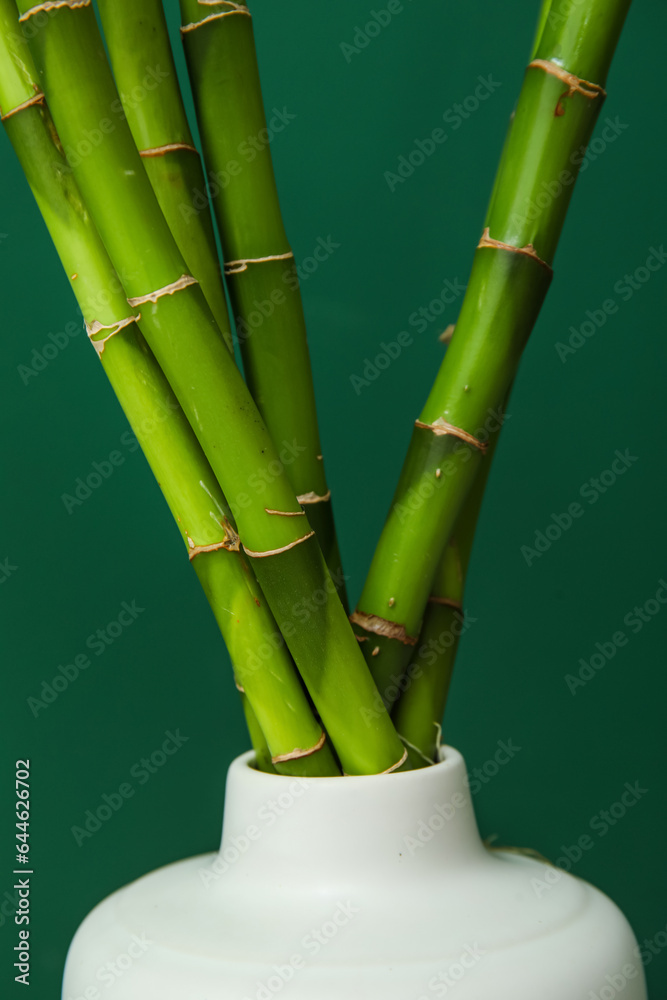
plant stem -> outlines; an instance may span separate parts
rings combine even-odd
[[[487,453],[458,517],[453,532],[441,557],[432,586],[417,647],[407,672],[409,681],[394,707],[393,717],[397,730],[408,746],[410,757],[415,767],[436,762],[441,727],[460,638],[466,628],[463,606],[465,582],[477,524],[500,431],[491,434]]]
[[[160,0],[99,0],[99,9],[114,76],[128,124],[159,204],[190,273],[197,279],[217,323],[231,350],[233,346],[224,288],[220,268],[201,161],[193,140],[184,107],[172,54],[164,12]]]
[[[17,31],[16,10],[11,0],[0,0],[0,96],[5,128],[23,168],[83,314],[93,345],[176,521],[193,566],[204,587],[230,653],[237,683],[245,685],[245,709],[260,719],[273,756],[289,755],[296,747],[311,747],[321,738],[321,727],[312,714],[296,671],[246,558],[242,555],[223,496],[208,463],[170,387],[132,319],[122,286],[93,224],[64,157],[50,115],[43,102],[25,105],[36,93],[35,75],[28,50]],[[287,774],[333,775],[340,773],[328,744],[315,754],[275,766]],[[261,760],[264,741],[257,743],[258,723],[254,726],[255,746]]]
[[[498,423],[498,412],[551,282],[551,264],[581,161],[604,97],[603,87],[630,0],[582,0],[566,15],[549,10],[535,53],[527,72],[505,145],[484,226],[454,336],[413,435],[395,496],[357,610],[351,618],[361,633],[372,639],[362,646],[376,677],[402,673],[417,639],[438,560],[482,461],[488,437]],[[380,650],[373,659],[368,655],[377,645]]]
[[[141,314],[139,326],[186,415],[223,490],[237,523],[243,547],[346,773],[375,773],[403,766],[404,750],[387,713],[379,714],[363,732],[357,716],[378,694],[329,575],[320,548],[284,472],[293,459],[286,443],[277,451],[230,353],[220,337],[201,290],[188,273],[155,198],[126,122],[113,119],[113,107],[118,98],[91,6],[53,8],[46,24],[35,32],[30,42],[53,118],[87,206],[127,293],[129,304]],[[24,19],[30,19],[30,0],[18,0]]]
[[[240,695],[248,729],[255,754],[256,765],[258,770],[268,773],[278,773],[272,762],[271,753],[263,733],[247,697],[244,691],[240,690]]]
[[[345,587],[335,530],[330,493],[324,472],[304,314],[296,268],[282,220],[273,169],[250,12],[245,4],[202,4],[195,0],[181,0],[184,43],[206,163],[212,177],[219,180],[214,206],[223,248],[226,279],[237,327],[247,383],[274,441],[298,441],[299,453],[287,472],[293,488],[306,510],[341,598],[345,603]]]

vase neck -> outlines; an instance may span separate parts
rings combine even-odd
[[[404,872],[408,878],[432,870],[433,864],[461,866],[484,851],[477,829],[463,759],[457,750],[446,747],[443,761],[431,767],[397,774],[362,777],[305,779],[264,774],[251,768],[252,753],[239,757],[230,767],[227,782],[224,825],[218,864],[246,880],[288,881],[295,886],[303,882],[349,879],[381,878],[383,870],[394,879]]]

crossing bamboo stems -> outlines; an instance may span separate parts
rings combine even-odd
[[[605,95],[606,76],[631,0],[582,0],[563,15],[551,6],[545,13],[541,34],[527,71],[507,138],[455,333],[425,406],[416,424],[399,483],[353,621],[360,637],[370,639],[361,645],[376,678],[403,672],[414,651],[438,561],[467,494],[485,457],[486,441],[498,420],[498,408],[515,374],[525,344],[534,325],[552,278],[551,266],[578,170]]]
[[[333,775],[340,773],[328,743],[301,759],[293,758],[295,748],[309,748],[321,741],[322,731],[309,706],[296,671],[262,593],[242,552],[223,496],[208,463],[167,382],[138,329],[121,284],[83,202],[82,196],[65,161],[44,99],[30,103],[38,91],[29,53],[16,30],[16,10],[11,0],[0,0],[0,99],[6,131],[19,158],[80,307],[92,343],[176,521],[193,566],[204,587],[230,653],[237,685],[243,685],[245,714],[254,721],[251,731],[259,760],[264,760],[268,739],[269,757],[290,757],[272,767],[288,774]]]
[[[229,318],[201,160],[190,130],[179,86],[161,0],[100,0],[99,8],[113,72],[125,115],[160,207],[191,274],[197,279],[218,326],[232,350],[232,342]]]
[[[44,91],[66,154],[78,156],[73,171],[88,209],[122,282],[131,307],[142,312],[139,326],[198,439],[230,506],[244,549],[345,771],[350,774],[377,773],[405,766],[405,752],[387,713],[378,715],[371,727],[358,727],[359,711],[372,703],[377,691],[329,576],[320,548],[286,475],[287,451],[276,449],[214,321],[198,284],[189,274],[154,195],[127,124],[116,116],[113,129],[103,131],[100,122],[113,120],[113,104],[119,101],[90,4],[56,7],[30,41]],[[28,0],[20,0],[19,10],[25,23],[37,11]],[[251,485],[260,475],[267,485],[261,494]],[[97,128],[101,137],[97,145],[86,138]]]
[[[458,517],[453,532],[441,557],[432,586],[417,647],[409,665],[406,681],[391,716],[416,768],[436,761],[441,739],[442,724],[460,639],[468,628],[463,605],[466,578],[475,534],[493,459],[500,434],[499,430],[491,435],[486,456]]]
[[[222,243],[226,277],[248,385],[275,442],[294,442],[298,451],[288,469],[288,479],[306,510],[341,598],[345,602],[345,586],[333,517],[331,495],[325,476],[303,308],[294,258],[285,233],[271,159],[270,135],[263,104],[251,15],[245,3],[202,3],[197,0],[181,0],[182,32],[206,163],[218,190],[213,203]]]

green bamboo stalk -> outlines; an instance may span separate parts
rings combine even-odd
[[[140,327],[198,439],[235,517],[243,547],[345,771],[351,774],[378,773],[403,764],[404,750],[387,713],[379,714],[371,727],[359,727],[359,710],[372,704],[377,692],[328,573],[319,545],[288,481],[284,468],[290,459],[287,441],[274,445],[234,361],[220,337],[199,285],[191,278],[159,208],[127,124],[119,119],[108,132],[102,124],[113,119],[113,105],[119,101],[91,6],[84,0],[67,0],[77,6],[52,8],[47,22],[29,40],[53,118],[67,156],[75,155],[74,176],[115,268],[121,273],[129,304],[141,312]],[[23,21],[32,17],[30,0],[18,0]]]
[[[296,495],[306,508],[332,576],[345,604],[345,587],[333,517],[331,497],[324,472],[304,314],[296,268],[282,220],[273,168],[250,13],[245,3],[202,3],[197,0],[181,0],[182,34],[205,157],[211,176],[221,178],[214,208],[222,242],[225,270],[248,386],[275,441],[297,441],[300,449],[287,473]]]
[[[99,0],[98,5],[113,72],[125,115],[157,199],[190,273],[197,279],[217,323],[231,350],[233,346],[226,300],[209,207],[205,195],[206,188],[202,164],[189,127],[176,72],[161,0]]]
[[[417,647],[407,672],[409,679],[395,705],[392,716],[398,732],[408,747],[410,757],[415,767],[436,762],[442,723],[460,638],[466,628],[463,606],[465,583],[477,524],[500,431],[491,434],[487,453],[458,517],[453,532],[440,559],[432,586]]]
[[[320,742],[322,731],[309,706],[296,671],[246,558],[242,555],[225,500],[198,442],[160,369],[133,321],[120,281],[103,246],[62,153],[52,121],[38,89],[30,55],[17,31],[16,8],[11,0],[0,0],[0,100],[4,126],[20,161],[83,314],[91,341],[168,504],[228,646],[237,684],[244,685],[244,708],[257,720],[251,732],[260,761],[264,756],[264,741],[257,741],[260,728],[266,735],[272,756],[291,758],[295,747],[308,748]],[[276,769],[289,774],[332,775],[340,773],[328,744],[315,753],[297,760],[276,761]]]
[[[255,714],[244,691],[240,691],[241,699],[246,721],[246,723],[255,755],[256,769],[267,773],[278,773],[272,762],[272,755]]]
[[[381,689],[382,678],[404,670],[416,643],[438,560],[484,457],[486,440],[498,422],[498,412],[550,284],[554,254],[581,161],[603,100],[605,81],[630,0],[582,0],[566,15],[547,13],[534,58],[528,68],[506,143],[455,333],[432,390],[416,424],[397,490],[353,621],[360,633],[374,638],[362,646]],[[369,649],[379,645],[379,654],[370,659]],[[531,205],[545,206],[535,213]]]

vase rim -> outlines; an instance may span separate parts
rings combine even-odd
[[[341,776],[346,778],[346,785],[350,782],[368,782],[372,781],[376,784],[390,782],[424,780],[431,775],[441,775],[445,771],[464,764],[462,755],[456,748],[443,743],[438,750],[440,758],[438,762],[427,767],[410,770],[366,775],[320,776],[300,776],[268,773],[260,770],[254,766],[255,752],[251,750],[245,752],[233,760],[229,768],[230,777],[233,771],[239,777],[244,776],[242,780],[255,782],[280,780],[285,784],[296,780],[309,783],[313,781],[322,786],[328,783],[339,785]]]

